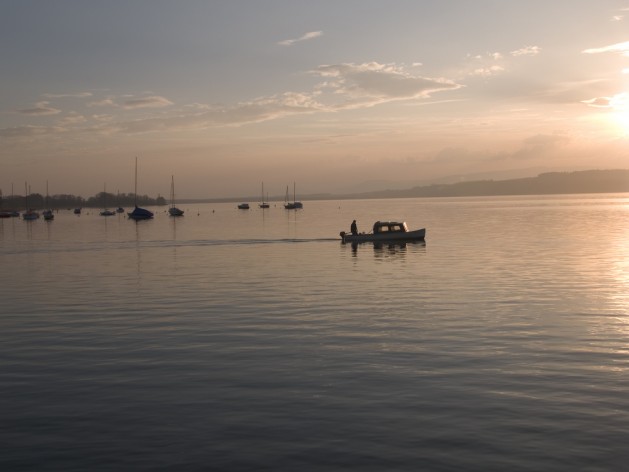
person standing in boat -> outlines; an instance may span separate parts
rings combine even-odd
[[[356,220],[353,220],[352,224],[351,222],[350,230],[352,234],[353,235],[357,235],[358,233]]]

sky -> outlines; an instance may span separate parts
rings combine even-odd
[[[227,0],[223,1],[107,0],[4,0],[0,17],[0,188],[5,195],[22,194],[26,181],[33,192],[56,194],[95,195],[106,185],[108,192],[133,192],[135,157],[138,161],[138,194],[169,196],[172,175],[179,198],[217,198],[260,195],[262,182],[270,196],[283,196],[287,186],[301,194],[348,193],[373,188],[409,187],[446,178],[471,179],[480,175],[526,177],[542,171],[629,168],[629,0],[386,0]]]

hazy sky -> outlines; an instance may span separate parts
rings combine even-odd
[[[133,192],[134,157],[139,157],[139,194],[168,195],[173,173],[180,198],[258,195],[262,180],[271,195],[283,195],[287,185],[297,182],[298,193],[351,192],[362,182],[376,180],[413,182],[482,172],[540,168],[570,170],[593,168],[629,168],[629,0],[457,0],[276,0],[174,1],[152,0],[7,0],[2,3],[0,18],[0,190],[22,194],[25,181],[42,194],[49,180],[50,193],[97,194],[106,182],[108,191]]]

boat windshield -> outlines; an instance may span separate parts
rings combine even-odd
[[[405,222],[401,223],[393,222],[377,222],[374,226],[374,233],[397,232],[408,232],[407,226]]]

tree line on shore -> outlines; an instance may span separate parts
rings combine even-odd
[[[105,192],[101,192],[86,199],[80,196],[65,194],[58,194],[47,197],[38,193],[32,193],[26,196],[8,196],[0,197],[0,201],[3,209],[18,209],[25,208],[27,203],[29,208],[35,208],[42,209],[46,208],[53,209],[78,208],[133,207],[136,203],[140,206],[167,205],[166,199],[160,195],[156,198],[152,198],[147,195],[138,195],[136,201],[136,195],[132,193],[126,193],[114,194]]]

